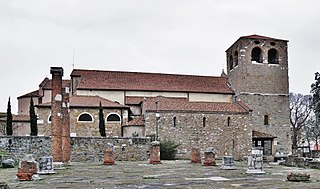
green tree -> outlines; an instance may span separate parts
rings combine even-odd
[[[9,98],[7,108],[7,119],[6,130],[6,134],[9,135],[13,135],[12,119],[11,107],[10,96]]]
[[[100,101],[99,108],[99,129],[100,135],[104,137],[106,136],[105,127],[105,121],[104,117],[103,108],[101,103]]]
[[[34,104],[32,97],[31,96],[30,101],[29,113],[30,119],[30,127],[31,131],[30,135],[33,136],[37,136],[38,132],[37,123],[37,117],[35,113]]]
[[[177,152],[177,148],[179,145],[180,144],[176,144],[174,141],[168,140],[164,140],[160,141],[160,159],[163,160],[174,160],[175,158],[175,156]]]
[[[311,91],[313,99],[312,100],[312,106],[315,116],[315,124],[312,129],[313,134],[314,133],[316,140],[316,144],[318,147],[318,139],[320,135],[319,128],[320,128],[319,124],[320,126],[320,76],[319,72],[316,72],[315,75],[315,84],[314,82],[311,86]]]

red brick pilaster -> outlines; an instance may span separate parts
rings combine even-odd
[[[62,114],[63,115],[62,120],[62,161],[65,162],[69,162],[70,160],[71,153],[70,141],[70,121],[69,102],[69,93],[70,92],[66,91],[63,94]]]
[[[150,162],[148,163],[153,164],[161,164],[160,157],[160,142],[158,141],[154,141],[151,143],[150,156]]]

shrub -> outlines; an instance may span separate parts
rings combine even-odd
[[[177,147],[181,144],[177,144],[173,141],[169,140],[164,140],[160,142],[160,159],[163,160],[174,160],[175,158],[175,156],[177,152]]]

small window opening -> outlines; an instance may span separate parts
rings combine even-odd
[[[262,63],[262,53],[260,48],[259,47],[255,47],[255,49],[254,47],[251,53],[251,60],[254,61],[259,62],[257,63]]]
[[[107,122],[120,122],[120,117],[116,114],[110,114],[107,118]]]
[[[256,41],[258,40],[254,41],[255,44],[260,44],[260,41]]]
[[[269,115],[264,115],[264,125],[269,125],[270,123],[270,119]]]
[[[277,44],[275,42],[271,42],[270,45],[275,46]]]
[[[268,52],[268,63],[271,64],[277,64],[279,63],[278,58],[278,53],[276,49],[270,49]]]
[[[79,116],[78,121],[93,121],[93,119],[91,115],[87,113],[84,113]]]
[[[173,127],[176,127],[176,117],[173,117]]]
[[[238,53],[239,52],[235,51],[234,58],[234,67],[238,66]]]
[[[227,119],[227,126],[231,126],[230,125],[231,118],[229,116]]]
[[[231,54],[229,58],[229,62],[230,70],[234,69],[233,68],[233,56]]]
[[[52,116],[50,114],[48,118],[48,123],[51,123],[52,119]]]
[[[206,125],[206,117],[203,117],[202,124],[204,128]]]

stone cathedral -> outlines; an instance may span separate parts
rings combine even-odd
[[[57,131],[52,129],[51,120],[60,118],[67,131],[63,131],[72,137],[99,137],[99,103],[103,107],[106,131],[107,137],[125,138],[138,137],[149,137],[153,140],[172,140],[180,144],[177,156],[183,158],[188,158],[192,147],[199,147],[202,151],[209,147],[213,147],[217,156],[232,155],[237,159],[241,159],[249,154],[252,146],[263,147],[263,154],[270,157],[278,153],[289,154],[291,149],[291,136],[289,116],[289,96],[287,40],[255,35],[241,37],[226,50],[227,74],[223,71],[221,76],[205,76],[152,73],[73,69],[69,80],[63,80],[63,67],[51,67],[51,73],[59,72],[59,77],[53,75],[52,79],[46,78],[41,82],[37,90],[18,97],[19,105],[18,109],[21,116],[27,114],[30,96],[35,101],[38,118],[38,125],[39,135],[49,136],[55,136]],[[65,100],[60,113],[52,112],[54,105],[53,101],[58,98]],[[20,125],[20,129],[15,130],[15,135],[23,135],[29,132],[24,125]],[[61,94],[51,93],[58,88],[62,90]]]

